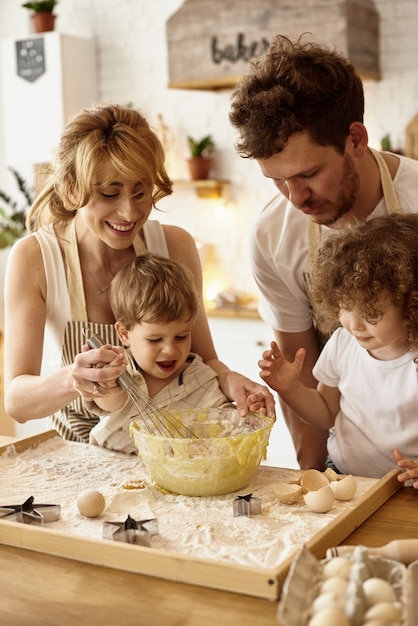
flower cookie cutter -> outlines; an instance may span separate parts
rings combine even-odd
[[[61,511],[60,505],[54,504],[35,504],[33,495],[22,504],[18,505],[10,505],[0,506],[0,520],[13,521],[28,524],[43,525],[43,523],[48,523],[56,521],[60,519]]]

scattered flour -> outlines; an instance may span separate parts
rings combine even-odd
[[[255,478],[248,487],[232,494],[210,497],[192,497],[169,494],[152,485],[146,470],[137,456],[114,452],[92,445],[67,442],[58,437],[53,437],[18,454],[12,443],[0,457],[0,472],[2,479],[0,506],[22,503],[33,494],[36,503],[61,505],[61,520],[43,525],[46,533],[49,529],[102,540],[104,521],[125,521],[128,514],[137,521],[157,517],[159,534],[152,537],[151,547],[164,551],[224,562],[264,568],[275,568],[300,545],[309,539],[343,511],[354,507],[356,501],[377,481],[359,477],[356,496],[351,502],[340,502],[327,514],[311,513],[304,504],[286,505],[280,503],[274,493],[274,484],[293,480],[299,471],[260,466]],[[106,508],[98,518],[91,519],[82,516],[77,509],[77,495],[84,489],[98,489],[106,499]],[[250,493],[262,499],[262,514],[253,517],[233,516],[233,501],[236,496]],[[125,488],[140,485],[144,488]]]

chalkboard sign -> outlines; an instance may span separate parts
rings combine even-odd
[[[44,46],[44,38],[32,38],[16,42],[17,75],[30,82],[33,82],[46,72]]]

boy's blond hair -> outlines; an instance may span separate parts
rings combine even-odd
[[[112,281],[110,289],[110,303],[116,321],[123,323],[129,331],[136,323],[170,322],[176,320],[194,320],[197,314],[199,297],[195,287],[192,274],[188,268],[169,258],[148,253],[139,256],[131,263],[118,272]]]

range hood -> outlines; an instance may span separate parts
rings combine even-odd
[[[240,77],[245,74],[252,59],[263,54],[276,34],[280,33],[293,40],[306,33],[304,39],[332,46],[347,56],[356,67],[363,79],[379,80],[379,18],[373,0],[185,0],[184,4],[167,20],[166,29],[168,49],[169,87],[185,89],[210,89],[233,88]]]

